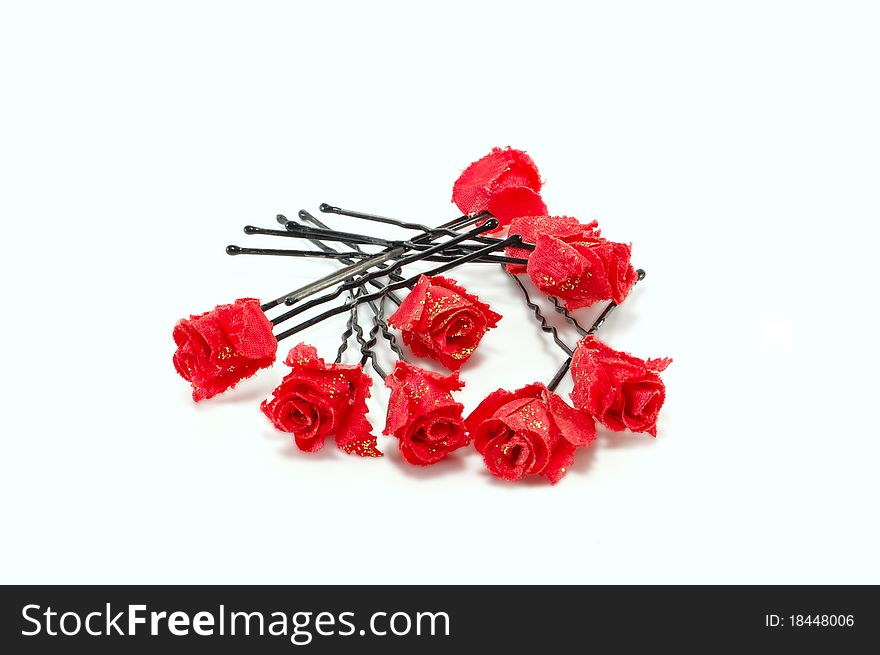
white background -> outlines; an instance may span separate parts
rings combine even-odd
[[[382,3],[8,2],[0,12],[0,214],[3,220],[2,420],[0,581],[31,583],[580,582],[879,583],[876,274],[880,124],[878,9],[870,2],[521,3],[509,2]],[[606,237],[634,242],[634,262],[649,275],[601,331],[610,345],[643,356],[673,356],[658,437],[605,434],[559,484],[506,484],[489,477],[473,450],[426,471],[402,464],[393,441],[381,436],[384,460],[360,460],[333,449],[306,456],[269,425],[257,407],[285,372],[280,364],[222,397],[195,406],[171,365],[171,329],[177,318],[244,295],[272,298],[335,268],[328,262],[225,256],[226,244],[291,246],[240,233],[246,222],[273,228],[275,215],[327,203],[437,223],[459,215],[448,199],[459,170],[496,144],[529,150],[542,171],[550,211],[601,221]],[[472,267],[455,276],[505,315],[462,374],[468,385],[460,397],[469,411],[488,391],[549,379],[562,358],[496,267]],[[332,360],[342,320],[303,335]],[[370,417],[381,431],[386,390],[377,382]],[[329,217],[341,229],[377,229]]]

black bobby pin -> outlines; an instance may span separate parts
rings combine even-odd
[[[348,290],[362,285],[366,282],[377,278],[391,275],[388,269],[381,269],[364,275],[355,279],[348,279],[341,285],[331,292],[305,302],[301,303],[292,309],[272,319],[272,324],[277,325],[312,308],[330,301],[338,297]],[[400,266],[427,258],[429,251],[422,251],[398,261],[395,265]],[[469,235],[465,234],[456,238],[463,239]],[[481,230],[486,228],[481,227],[474,230]],[[466,261],[471,261],[472,257]],[[403,279],[399,278],[397,282]]]
[[[247,255],[283,256],[299,258],[314,258],[344,260],[361,260],[373,256],[368,253],[353,251],[342,252],[336,251],[327,252],[323,251],[288,249],[276,249],[244,247],[236,245],[228,245],[225,252],[230,256]],[[505,256],[487,255],[475,261],[479,263],[524,264],[528,260]],[[451,261],[456,257],[466,253],[467,249],[463,252],[451,248],[440,254],[426,257],[424,261],[439,262]],[[430,244],[420,245],[419,250],[428,248]],[[294,235],[300,238],[309,238],[303,235]]]
[[[442,265],[424,273],[396,282],[390,283],[383,289],[361,297],[357,300],[357,304],[373,300],[377,300],[389,291],[393,291],[401,288],[414,286],[422,275],[431,276],[441,274],[458,266],[473,260],[480,256],[501,248],[517,244],[521,241],[517,235],[504,240],[497,244],[489,245],[484,248]],[[328,310],[304,322],[286,330],[275,336],[279,341],[319,323],[327,318],[345,312],[350,308],[347,304],[343,306]]]
[[[338,297],[348,290],[362,285],[366,282],[384,276],[392,277],[387,268],[366,274],[359,278],[348,280],[331,292],[305,302],[301,303],[292,309],[272,319],[272,324],[277,325],[312,308],[330,301]],[[427,258],[428,252],[423,251],[398,261],[397,265],[403,265]],[[400,282],[403,278],[398,276],[396,282]],[[459,238],[464,238],[468,235],[459,235]],[[388,287],[382,285],[383,289]],[[474,228],[479,230],[484,228]]]
[[[283,303],[291,305],[309,296],[319,292],[382,263],[403,256],[407,248],[397,247],[384,251],[315,281],[290,293],[263,304],[261,308],[265,311]],[[470,232],[463,238],[459,236],[449,240],[444,246],[453,245],[497,226],[497,220],[489,218],[481,226]],[[439,229],[472,223],[481,217],[468,217],[464,216],[443,225]],[[431,238],[431,234],[427,233],[412,240],[416,242]],[[429,248],[425,253],[433,254],[444,249],[440,247],[435,250]],[[486,228],[487,224],[492,227]]]
[[[287,233],[275,230],[264,230],[257,232],[249,232],[249,234],[275,234],[283,236],[313,240],[330,241],[336,241],[348,244],[375,245],[390,248],[402,247],[412,250],[428,250],[439,244],[431,240],[393,240],[352,233],[326,229],[316,229],[289,223]],[[469,251],[476,250],[483,246],[457,242],[457,248],[450,247],[443,249],[441,255],[434,256],[428,261],[448,261]],[[526,259],[492,255],[474,261],[493,263],[509,263],[523,265],[527,263]],[[433,238],[440,235],[460,236],[458,232],[448,229],[434,229],[429,236]],[[491,239],[487,243],[496,243],[498,239]]]
[[[266,311],[283,303],[292,304],[302,299],[319,292],[338,283],[343,282],[380,264],[405,254],[406,248],[397,248],[374,255],[315,281],[290,293],[284,295],[261,305],[261,310]]]
[[[425,225],[372,214],[339,208],[323,202],[319,207],[319,211],[371,221],[389,224],[405,229],[440,232],[448,236],[454,236],[454,231],[446,227],[430,228]],[[502,239],[485,236],[481,236],[472,240],[485,244],[496,243]],[[534,244],[524,243],[517,247],[530,250],[535,248]],[[479,219],[491,217],[490,213],[482,213],[475,218]],[[509,262],[525,265],[526,259],[515,262]]]
[[[390,275],[388,270],[380,270],[367,273],[351,282],[345,282],[338,287],[334,291],[299,305],[272,320],[274,326],[313,307],[334,299],[349,289],[359,286],[370,280]],[[395,266],[399,267],[422,260],[435,251],[440,251],[448,244],[463,240],[475,233],[479,233],[493,228],[493,223],[497,224],[496,219],[491,219],[482,226],[475,228],[467,233],[461,234],[445,243],[436,245],[433,249],[418,252],[395,261]],[[445,264],[436,270],[449,270],[464,261],[472,261],[486,253],[499,248],[496,243],[479,251],[475,251]],[[352,269],[360,265],[346,267]],[[294,304],[286,300],[284,304]],[[413,285],[418,277],[412,281]],[[399,281],[392,284],[401,284]],[[518,241],[518,237],[512,238]]]
[[[243,247],[236,245],[228,245],[226,248],[226,253],[231,256],[244,255],[259,255],[282,256],[313,258],[318,258],[342,260],[347,258],[351,260],[362,259],[371,256],[364,253],[359,253],[355,251],[349,252],[332,252],[305,250],[277,249],[257,248]]]
[[[302,209],[297,213],[301,219],[308,221],[323,229],[329,229],[328,226],[317,219],[304,209]],[[310,242],[325,252],[336,252],[333,248],[319,240],[310,240]],[[345,243],[343,244],[350,247],[357,253],[363,255],[365,254],[357,244]],[[276,216],[276,220],[283,225],[293,222],[280,214]],[[393,292],[388,294],[388,298],[392,300],[395,304],[400,305],[401,300]],[[372,279],[369,284],[377,289],[384,288],[382,284]],[[393,273],[389,273],[389,278],[393,280],[402,279],[400,276]],[[347,260],[343,258],[339,260],[348,265],[355,263],[353,259]],[[381,264],[380,268],[387,268],[386,264]]]

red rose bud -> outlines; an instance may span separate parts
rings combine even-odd
[[[212,397],[235,386],[241,380],[251,376],[259,370],[271,366],[275,359],[278,343],[272,332],[272,325],[260,308],[260,301],[252,298],[240,298],[232,304],[219,305],[209,312],[179,320],[173,331],[173,338],[177,346],[173,359],[174,366],[179,375],[191,383],[193,400],[198,401]]]
[[[524,243],[534,244],[539,236],[543,234],[555,237],[567,243],[582,242],[594,242],[599,240],[600,230],[596,220],[583,224],[575,218],[567,216],[551,216],[540,214],[530,214],[515,218],[511,223],[509,231],[510,235],[520,234]],[[511,257],[527,259],[533,254],[531,250],[521,248],[507,247],[506,254]],[[526,266],[511,264],[507,266],[509,272],[517,274],[526,273]]]
[[[438,360],[449,370],[458,370],[474,351],[487,331],[495,326],[502,317],[451,279],[440,276],[421,276],[414,288],[388,320],[389,324],[400,329],[404,341],[416,356],[427,356]]]
[[[371,427],[366,417],[367,409],[366,400],[370,395],[371,380],[358,365],[328,364],[318,357],[315,347],[301,343],[291,350],[284,363],[293,368],[274,391],[272,398],[262,402],[261,409],[277,429],[291,433],[298,448],[306,452],[316,452],[322,448],[327,437],[334,434],[337,447],[346,452],[366,457],[383,456],[377,448],[376,437],[371,434]]]
[[[452,200],[463,214],[472,216],[489,211],[498,218],[502,227],[517,215],[528,213],[545,213],[546,209],[539,195],[542,184],[538,170],[533,161],[524,151],[507,148],[495,148],[487,155],[469,165],[454,183]],[[539,211],[535,210],[544,207]]]
[[[408,463],[416,465],[429,465],[438,462],[451,452],[469,443],[462,416],[463,405],[454,401],[451,392],[459,390],[465,385],[459,379],[457,373],[447,376],[429,371],[402,361],[398,361],[393,372],[385,380],[385,385],[391,390],[384,433],[397,438],[401,454]]]
[[[595,424],[587,413],[574,409],[540,383],[535,383],[513,392],[500,389],[485,398],[465,421],[476,448],[482,455],[490,473],[505,480],[514,481],[530,475],[544,475],[554,484],[564,475],[573,462],[576,449],[590,444],[596,437]]]
[[[528,260],[527,273],[537,288],[548,295],[561,299],[569,310],[589,306],[602,300],[612,300],[619,305],[625,299],[637,278],[637,273],[630,263],[631,245],[601,239],[591,242],[578,242],[568,243],[556,237],[540,234],[536,240],[536,247]]]
[[[574,385],[571,398],[575,406],[585,411],[611,430],[620,431],[627,429],[633,432],[645,432],[655,437],[657,417],[665,398],[665,386],[659,375],[673,361],[669,358],[643,360],[623,352],[614,350],[592,336],[588,336],[579,343],[573,357],[571,369]]]

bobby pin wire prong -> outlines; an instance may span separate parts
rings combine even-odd
[[[390,349],[396,354],[398,358],[404,361],[409,361],[407,357],[398,343],[395,335],[390,330],[384,315],[384,303],[387,296],[383,295],[378,302],[378,307],[374,314],[374,320],[379,327],[383,335],[388,342]]]
[[[590,328],[586,330],[582,336],[587,336],[595,334],[604,323],[612,312],[619,304],[611,301],[599,315]],[[555,390],[569,369],[572,359],[570,355],[557,371],[548,385],[548,389],[552,391]],[[643,269],[636,269],[637,278],[634,283],[634,285],[644,279],[646,274]]]
[[[365,366],[368,360],[373,368],[382,379],[386,378],[387,374],[379,363],[376,353],[374,349],[376,344],[379,330],[379,322],[374,320],[373,325],[369,332],[367,341],[361,341],[361,349],[362,357],[360,362],[361,366]]]
[[[556,327],[549,324],[541,311],[539,306],[533,302],[526,288],[520,279],[514,274],[509,272],[503,265],[502,268],[513,280],[519,288],[522,294],[526,304],[532,311],[535,317],[539,322],[539,326],[542,331],[551,335],[554,341],[566,354],[570,358],[574,351],[564,342],[560,338]]]
[[[352,303],[352,309],[349,314],[349,318],[346,322],[345,329],[342,334],[341,341],[336,354],[335,363],[340,363],[344,354],[348,347],[349,340],[351,336],[355,331],[355,325],[359,327],[357,312],[357,306]],[[362,337],[362,330],[359,331]]]
[[[481,256],[502,248],[520,243],[519,237],[514,235],[496,244],[486,246],[482,249],[475,251],[423,273],[396,282],[390,283],[381,290],[362,296],[357,300],[356,304],[379,299],[388,292],[407,287],[411,287],[415,285],[422,275],[431,276],[441,274],[458,266],[478,258]],[[351,308],[347,304],[326,311],[275,336],[279,341],[319,323],[327,318],[347,311]],[[494,225],[488,228],[494,229]]]
[[[588,329],[584,328],[569,311],[564,304],[560,302],[558,298],[549,295],[548,297],[557,313],[562,314],[567,322],[574,327],[580,336],[586,336],[588,333]]]

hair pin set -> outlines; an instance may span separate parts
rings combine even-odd
[[[179,321],[173,329],[175,371],[192,385],[192,400],[199,402],[230,390],[239,382],[276,363],[280,343],[336,316],[345,329],[333,362],[328,362],[308,343],[296,343],[283,358],[288,372],[260,409],[276,429],[290,433],[298,449],[315,453],[331,438],[340,450],[363,457],[383,456],[366,414],[372,379],[365,371],[368,364],[390,390],[384,434],[396,439],[402,459],[413,465],[428,466],[473,446],[492,474],[509,482],[536,475],[556,483],[571,466],[578,448],[591,446],[598,423],[611,430],[656,434],[657,418],[666,396],[661,374],[671,361],[667,358],[640,358],[614,349],[597,338],[598,328],[646,274],[631,265],[631,245],[603,239],[597,221],[585,223],[572,217],[551,215],[541,195],[542,181],[535,163],[524,151],[498,147],[466,168],[454,184],[452,200],[463,215],[437,227],[321,204],[321,213],[350,218],[349,225],[388,224],[400,229],[402,239],[379,238],[356,226],[353,232],[336,230],[303,209],[294,221],[279,214],[277,228],[245,227],[244,233],[289,239],[296,248],[227,247],[227,254],[332,259],[339,261],[339,270],[274,299],[241,298]],[[502,316],[447,274],[464,265],[500,266],[539,324],[564,353],[565,361],[546,384],[538,381],[516,390],[495,389],[468,414],[454,396],[465,384],[461,372],[487,332],[497,327]],[[527,276],[580,338],[574,347],[568,345],[531,297],[520,277]],[[592,326],[583,326],[572,312],[601,302],[606,305]],[[398,361],[386,372],[375,355],[381,337]],[[567,373],[572,376],[571,404],[555,392]],[[417,358],[433,358],[448,374],[434,372],[416,364]],[[355,363],[342,363],[353,338],[359,347]],[[416,274],[406,268],[420,262],[430,263],[430,270]],[[361,307],[371,318],[364,326]]]

